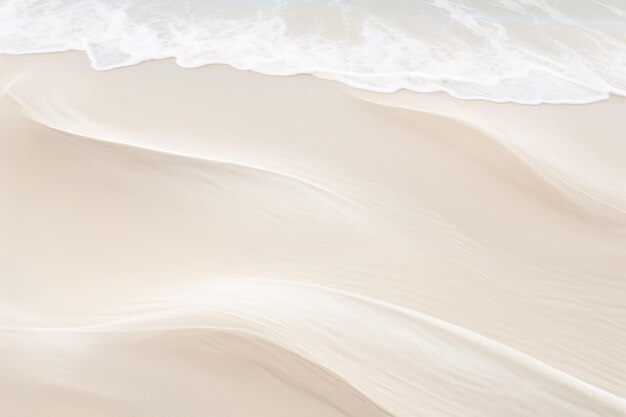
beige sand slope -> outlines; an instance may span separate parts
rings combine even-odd
[[[537,107],[456,100],[444,95],[375,94],[308,77],[270,77],[220,66],[184,70],[167,60],[106,72],[92,70],[81,53],[0,57],[0,306],[0,416],[375,416],[626,417],[626,152],[626,100],[618,98],[590,105]]]

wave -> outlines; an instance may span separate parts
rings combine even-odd
[[[521,2],[505,0],[344,1],[332,0],[265,0],[213,1],[189,0],[172,2],[139,0],[2,0],[0,4],[0,52],[17,54],[73,50],[85,50],[95,69],[111,69],[135,64],[147,60],[174,57],[180,66],[191,67],[220,63],[273,75],[313,74],[319,77],[340,81],[354,87],[381,92],[392,92],[402,89],[424,92],[444,91],[456,97],[525,103],[585,103],[605,99],[611,94],[626,95],[626,10],[622,1],[609,0],[548,2],[540,0]]]

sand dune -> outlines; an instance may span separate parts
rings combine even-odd
[[[2,415],[277,416],[626,416],[626,335],[626,164],[626,101],[622,97],[588,105],[524,105],[462,101],[438,94],[365,92],[308,76],[272,77],[221,66],[183,69],[166,59],[106,72],[94,71],[81,53],[1,57],[0,144],[0,333],[1,391],[10,394],[0,404]]]

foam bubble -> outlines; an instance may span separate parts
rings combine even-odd
[[[573,0],[565,0],[557,3],[544,0],[428,0],[420,1],[258,0],[169,1],[157,0],[0,0],[0,53],[27,53],[61,51],[75,49],[86,51],[94,68],[103,70],[132,65],[146,60],[174,57],[180,66],[191,67],[219,63],[276,75],[307,73],[340,81],[358,88],[386,92],[408,89],[422,92],[445,91],[457,97],[528,103],[579,103],[600,100],[612,94],[626,95],[626,4],[613,0],[595,0],[583,3]]]

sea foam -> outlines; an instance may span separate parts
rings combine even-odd
[[[583,103],[605,99],[611,94],[626,95],[626,3],[620,0],[561,1],[537,0],[273,0],[179,0],[0,0],[0,52],[17,54],[75,50],[86,50],[94,68],[104,70],[136,64],[147,60],[172,57],[183,67],[195,67],[215,63],[276,75],[308,73],[367,90],[390,92],[405,89],[421,92],[445,91],[456,97],[527,103]]]

